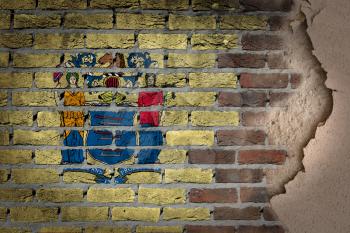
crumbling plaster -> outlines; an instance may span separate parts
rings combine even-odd
[[[307,32],[313,49],[313,53],[321,65],[327,77],[325,85],[332,90],[333,102],[330,115],[324,125],[319,125],[314,138],[305,145],[303,152],[302,168],[295,177],[289,175],[290,181],[285,185],[286,193],[272,197],[271,205],[290,233],[350,233],[350,187],[349,183],[350,177],[350,140],[348,136],[350,132],[350,91],[350,48],[349,44],[350,28],[350,2],[346,0],[309,0],[307,1],[297,1],[296,6],[300,3],[301,15],[305,15],[307,22]],[[304,108],[305,112],[310,109]],[[291,170],[296,171],[295,167]]]

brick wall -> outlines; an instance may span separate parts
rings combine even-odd
[[[172,233],[217,233],[280,233],[285,232],[267,203],[270,197],[265,172],[283,165],[288,153],[285,149],[270,142],[264,124],[268,112],[284,106],[283,100],[294,92],[300,81],[299,75],[287,67],[282,36],[291,5],[289,0],[274,1],[262,0],[172,0],[0,0],[0,107],[0,146],[0,232],[81,233],[103,232]]]

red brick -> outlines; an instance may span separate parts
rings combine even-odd
[[[191,164],[231,164],[235,163],[235,160],[236,152],[231,150],[191,150],[188,152],[189,162]]]
[[[263,212],[263,216],[266,221],[277,221],[279,220],[278,217],[271,207],[264,207]]]
[[[271,69],[288,69],[289,67],[287,63],[285,54],[281,53],[269,53],[267,57],[268,68],[269,67]]]
[[[214,212],[214,219],[217,220],[259,220],[261,215],[260,208],[254,207],[249,207],[238,209],[240,208],[220,207],[215,207]]]
[[[191,189],[189,194],[189,198],[190,202],[195,203],[236,203],[238,199],[238,197],[237,190],[233,188],[229,188],[227,189]]]
[[[268,23],[270,27],[270,30],[273,31],[284,30],[284,31],[289,29],[289,22],[288,18],[287,18],[283,16],[272,16],[268,19]]]
[[[264,131],[260,130],[220,130],[218,131],[217,132],[217,144],[221,146],[228,146],[241,145],[239,146],[248,145],[264,145],[265,143],[266,135]]]
[[[240,226],[238,230],[238,233],[283,233],[285,232],[283,228],[284,227],[278,226]]]
[[[241,164],[276,164],[280,165],[284,163],[287,155],[286,151],[280,150],[247,150],[243,151],[239,151],[239,157],[238,162]]]
[[[280,73],[276,74],[258,74],[246,73],[242,73],[240,76],[240,84],[242,88],[285,88],[288,86],[289,80],[288,74],[284,74]]]
[[[240,67],[245,68],[264,68],[265,66],[266,59],[266,55],[260,54],[219,54],[218,57],[218,64],[219,68],[236,68]]]
[[[267,189],[262,187],[242,187],[240,190],[240,194],[241,202],[245,203],[247,202],[260,203],[264,203],[269,202],[270,198],[270,196],[268,193]]]
[[[248,34],[244,34],[242,37],[242,42],[241,40],[243,50],[261,51],[264,50],[281,50],[284,48],[283,41],[282,37],[275,35],[267,35],[263,34],[263,35]]]
[[[291,82],[290,80],[291,84],[291,88],[294,89],[298,88],[300,86],[301,82],[301,75],[299,74],[292,74],[291,77]]]
[[[266,123],[267,117],[267,113],[265,112],[243,112],[241,122],[243,126],[264,126]]]
[[[291,93],[282,93],[278,92],[280,93],[270,93],[270,106],[275,107],[283,107],[287,105],[288,103],[287,101],[291,95]]]
[[[216,179],[216,183],[261,183],[264,175],[262,170],[260,169],[216,169],[216,173],[215,177]]]
[[[234,226],[214,226],[210,225],[206,226],[202,225],[187,225],[186,228],[186,232],[189,233],[235,233],[236,231]]]
[[[289,11],[291,10],[292,0],[240,0],[240,4],[243,6],[245,11]]]
[[[240,93],[224,92],[220,92],[219,94],[218,101],[220,106],[227,107],[265,107],[268,99],[266,93],[264,92],[247,91],[245,92]]]

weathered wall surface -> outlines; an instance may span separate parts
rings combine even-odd
[[[326,86],[333,90],[333,111],[324,126],[319,127],[314,139],[304,149],[305,156],[303,160],[305,171],[299,173],[291,182],[286,185],[286,194],[277,196],[272,199],[272,205],[282,221],[291,233],[328,233],[332,232],[341,233],[350,232],[349,218],[350,214],[350,187],[349,183],[350,177],[349,169],[350,165],[349,154],[350,149],[348,136],[350,132],[350,110],[349,106],[350,96],[349,90],[350,84],[350,71],[349,67],[350,61],[350,50],[348,40],[350,33],[350,2],[346,0],[311,0],[303,2],[302,10],[306,15],[308,22],[308,32],[314,49],[314,53],[327,73]]]

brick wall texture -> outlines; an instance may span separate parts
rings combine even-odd
[[[290,0],[99,0],[0,0],[0,218],[0,232],[71,233],[202,233],[284,233],[283,228],[269,206],[270,196],[265,172],[283,165],[288,153],[286,149],[271,142],[264,126],[268,112],[285,106],[283,100],[297,89],[301,77],[286,65],[286,55],[283,34],[287,29],[287,18],[292,4]]]

